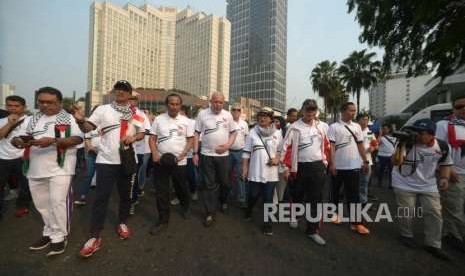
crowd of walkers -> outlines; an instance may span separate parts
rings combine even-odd
[[[318,103],[312,99],[306,99],[298,109],[290,108],[285,117],[277,116],[271,108],[263,107],[256,114],[256,123],[252,126],[242,119],[243,112],[239,104],[231,104],[230,112],[224,109],[225,96],[218,92],[212,93],[208,104],[192,117],[179,94],[169,94],[165,100],[166,111],[156,116],[138,108],[138,99],[129,82],[122,80],[113,85],[114,102],[94,107],[88,118],[77,104],[64,110],[61,91],[51,87],[43,87],[37,91],[38,112],[27,116],[25,99],[18,96],[7,96],[5,104],[9,115],[0,120],[0,219],[2,219],[6,186],[17,187],[16,217],[28,215],[32,201],[44,224],[40,238],[28,248],[33,251],[46,250],[48,256],[64,253],[70,232],[72,205],[83,206],[91,202],[92,208],[87,241],[81,247],[79,256],[89,257],[102,247],[101,233],[105,224],[110,197],[115,185],[119,195],[119,213],[115,229],[122,241],[131,237],[129,222],[146,190],[153,186],[156,201],[155,222],[148,233],[155,236],[166,230],[170,219],[170,205],[180,204],[183,218],[190,218],[192,201],[201,200],[204,208],[203,226],[210,227],[217,222],[217,210],[227,214],[232,207],[243,208],[245,220],[252,220],[257,204],[276,204],[281,202],[309,204],[312,217],[317,215],[317,205],[324,202],[325,183],[329,183],[329,202],[341,207],[339,203],[367,205],[370,201],[377,201],[368,187],[375,184],[392,189],[398,207],[414,210],[418,203],[423,209],[425,249],[439,259],[450,259],[441,248],[443,242],[464,253],[465,221],[464,209],[465,193],[465,97],[460,97],[452,102],[453,114],[436,123],[428,119],[417,120],[409,129],[415,132],[414,139],[398,139],[393,136],[393,126],[385,122],[379,130],[372,127],[369,114],[357,114],[357,106],[351,102],[342,103],[340,118],[330,125],[320,120]],[[412,226],[415,218],[413,210],[410,216],[399,217],[400,241],[408,247],[416,247]],[[305,233],[316,245],[326,245],[320,222],[306,221]],[[80,151],[85,153],[85,173],[73,196],[71,187]],[[359,235],[370,235],[370,230],[363,220],[349,222],[349,228]],[[273,236],[273,222],[262,220],[263,234]],[[289,226],[295,229],[305,218],[293,216]],[[341,218],[336,213],[330,220],[335,224],[342,224]],[[95,198],[90,202],[88,194],[95,185]]]

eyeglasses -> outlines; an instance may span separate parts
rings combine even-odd
[[[463,104],[461,105],[456,105],[455,104],[454,109],[459,110],[465,108],[465,105]]]
[[[241,111],[241,109],[233,108],[232,111]]]

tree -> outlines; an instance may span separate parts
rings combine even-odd
[[[337,74],[337,63],[333,61],[333,62],[326,60],[317,64],[315,68],[311,72],[310,80],[312,84],[313,91],[317,92],[319,96],[324,99],[324,113],[327,114],[328,103],[328,99],[331,93],[330,88],[331,83]]]
[[[348,100],[348,97],[346,93],[344,85],[342,83],[340,78],[337,75],[333,77],[329,83],[329,90],[330,92],[328,93],[327,102],[328,108],[332,116],[333,121],[336,121],[337,116],[341,105]]]
[[[356,96],[358,114],[360,109],[360,96],[362,89],[367,90],[373,85],[377,83],[377,78],[381,72],[380,68],[382,64],[378,61],[371,61],[377,55],[373,52],[367,53],[365,48],[364,50],[352,52],[349,57],[343,60],[338,70],[341,79],[345,86],[347,92],[351,93]]]
[[[384,48],[385,54],[383,58],[383,65],[386,71],[390,71],[391,64],[397,65],[408,70],[408,76],[415,76],[429,72],[436,71],[436,76],[445,77],[451,74],[465,64],[465,0],[431,0],[427,1],[409,0],[347,0],[348,12],[355,11],[355,17],[363,29],[359,38],[362,43],[367,43],[371,46],[378,46]]]

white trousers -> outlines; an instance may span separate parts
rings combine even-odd
[[[29,178],[29,184],[32,198],[35,206],[41,215],[44,223],[43,236],[46,236],[50,238],[52,243],[62,242],[68,235],[71,221],[72,205],[72,193],[71,182],[72,176],[67,175],[42,178]]]

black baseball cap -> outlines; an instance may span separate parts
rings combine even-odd
[[[128,81],[124,80],[118,80],[114,85],[114,90],[121,90],[127,92],[132,93],[132,89],[133,89],[131,85]]]
[[[302,110],[318,110],[318,106],[317,102],[313,99],[307,99],[303,102],[302,106]]]

